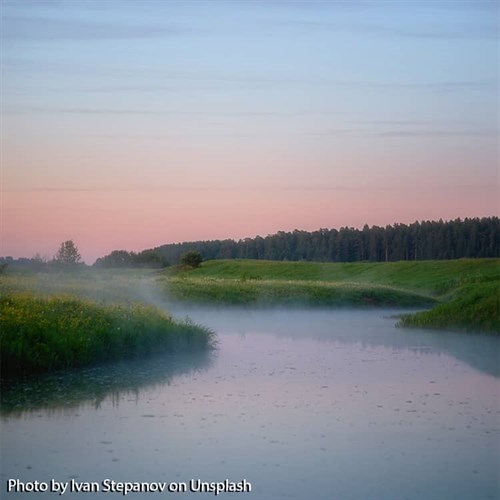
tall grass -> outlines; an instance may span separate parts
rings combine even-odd
[[[500,333],[500,291],[498,282],[488,282],[490,283],[469,284],[457,289],[450,300],[440,304],[430,310],[402,316],[398,325],[404,327],[413,327],[477,332],[478,331]]]
[[[122,305],[103,305],[92,301],[64,295],[50,296],[39,296],[28,292],[13,294],[6,294],[0,297],[0,364],[2,377],[9,377],[64,368],[73,368],[111,360],[120,359],[163,351],[195,350],[209,347],[213,341],[213,334],[210,330],[187,321],[179,322],[156,308],[144,304]]]

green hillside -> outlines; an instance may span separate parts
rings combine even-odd
[[[277,304],[299,304],[323,306],[383,306],[422,307],[437,306],[429,311],[408,315],[402,318],[401,325],[431,328],[500,332],[500,324],[498,304],[500,259],[461,259],[441,261],[408,261],[381,263],[325,263],[246,260],[227,260],[207,261],[198,268],[190,270],[168,270],[159,280],[168,294],[175,299],[211,303],[272,305]]]
[[[306,281],[345,282],[386,285],[417,290],[437,296],[454,289],[458,286],[472,282],[495,281],[499,279],[500,259],[459,259],[461,260],[429,261],[405,261],[381,263],[338,263],[292,262],[252,260],[222,260],[208,261],[198,268],[188,271],[189,278],[207,278],[249,280],[283,280]]]

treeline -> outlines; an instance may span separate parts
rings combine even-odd
[[[190,252],[198,252],[203,260],[224,259],[257,259],[298,261],[343,262],[368,261],[375,262],[409,260],[434,260],[466,258],[500,257],[500,221],[498,217],[478,218],[416,222],[409,225],[397,223],[383,227],[366,225],[361,229],[346,227],[338,229],[321,229],[311,232],[296,230],[289,232],[282,231],[265,237],[246,238],[236,241],[231,239],[188,242],[165,245],[135,253],[124,250],[116,250],[96,261],[94,266],[109,268],[137,267],[160,268],[178,264]],[[64,267],[86,267],[80,260],[78,250],[72,241],[63,243],[55,257],[50,261],[37,255],[30,259],[24,258],[0,257],[0,274],[8,266],[41,270],[60,269]]]
[[[72,258],[72,255],[57,256],[50,260],[37,255],[32,258],[23,258],[15,259],[10,256],[4,257],[0,257],[0,275],[7,269],[20,269],[51,272],[52,271],[66,271],[75,270],[88,267],[85,263],[79,262],[80,258],[78,253],[78,259]],[[98,259],[94,264],[95,267],[117,268],[161,268],[166,267],[170,264],[155,250],[149,249],[137,253],[123,250],[117,250],[113,251],[108,255]]]
[[[367,261],[375,262],[409,260],[432,260],[466,258],[498,257],[500,245],[499,217],[495,217],[457,219],[450,221],[425,221],[408,224],[396,224],[383,227],[366,225],[361,229],[346,227],[338,229],[321,229],[311,232],[296,230],[289,232],[282,231],[265,237],[248,238],[237,241],[231,239],[167,244],[153,249],[159,256],[170,264],[177,264],[182,255],[190,251],[197,251],[202,255],[203,260],[236,258],[299,261],[344,262]]]
[[[167,267],[170,263],[157,250],[147,249],[138,253],[132,252],[128,252],[124,250],[116,250],[104,257],[97,259],[93,266],[100,267],[106,267],[110,268],[117,267],[139,267],[156,268]]]

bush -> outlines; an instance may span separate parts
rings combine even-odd
[[[200,253],[196,251],[192,251],[188,252],[182,256],[180,262],[183,267],[196,268],[198,268],[201,264],[203,260],[203,259]]]

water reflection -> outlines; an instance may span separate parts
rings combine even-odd
[[[481,356],[496,355],[500,339],[488,338],[484,346],[479,337],[395,329],[393,311],[359,311],[233,310],[189,310],[191,318],[212,327],[218,333],[219,351],[195,357],[175,356],[104,367],[71,375],[67,382],[53,376],[52,383],[17,387],[18,394],[28,390],[29,396],[19,395],[4,408],[0,446],[5,457],[0,479],[18,478],[22,480],[99,481],[108,478],[119,481],[187,481],[198,478],[205,481],[248,479],[254,487],[248,498],[259,500],[279,498],[420,500],[427,499],[485,500],[498,497],[499,435],[498,380],[456,360],[457,342],[464,341]],[[182,498],[199,498],[199,493],[187,493]],[[39,404],[40,411],[21,411]],[[110,495],[102,491],[91,496],[98,498]],[[226,494],[224,498],[239,498],[241,494]],[[23,492],[8,497],[25,498]],[[41,494],[40,498],[53,498],[53,494]]]
[[[409,350],[424,354],[448,354],[482,372],[500,378],[500,339],[493,335],[418,329],[394,328],[399,316],[403,311],[399,309],[366,310],[333,309],[288,309],[284,308],[268,309],[242,308],[198,308],[177,309],[175,313],[189,316],[195,321],[210,327],[219,333],[238,333],[242,335],[256,333],[268,333],[276,336],[290,338],[312,338],[319,341],[332,342],[347,345],[357,344],[363,347],[383,347],[394,350]]]
[[[335,343],[340,346],[356,345],[362,348],[382,347],[394,351],[411,351],[420,354],[447,354],[488,375],[500,378],[500,339],[490,335],[470,334],[439,331],[398,329],[394,327],[400,310],[320,310],[233,308],[178,308],[174,313],[180,316],[188,316],[196,322],[212,327],[218,334],[248,336],[263,334],[290,339],[312,339],[322,342]],[[116,405],[124,395],[138,397],[141,389],[162,385],[169,385],[174,377],[208,369],[212,365],[216,351],[202,353],[166,355],[140,360],[132,360],[75,371],[58,373],[2,386],[0,414],[4,417],[20,415],[24,412],[43,409],[55,411],[88,405],[97,409],[107,397]]]
[[[215,351],[184,354],[168,354],[144,359],[130,360],[79,370],[46,375],[17,382],[8,383],[2,386],[0,414],[4,417],[11,416],[18,416],[22,413],[41,409],[57,411],[61,409],[77,408],[86,404],[98,409],[106,398],[110,398],[114,405],[118,404],[121,398],[126,395],[132,395],[138,399],[142,388],[169,385],[176,376],[207,370],[213,362]]]

